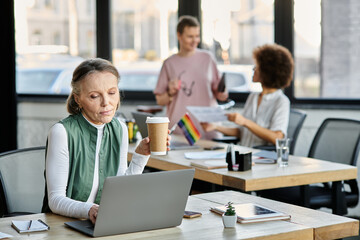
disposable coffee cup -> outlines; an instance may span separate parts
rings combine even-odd
[[[169,119],[166,117],[147,117],[146,121],[148,130],[148,135],[150,139],[150,151],[152,155],[166,155],[167,151],[167,143],[168,129]]]

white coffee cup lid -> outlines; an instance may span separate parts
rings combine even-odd
[[[147,123],[168,123],[169,121],[168,117],[147,117],[146,122]]]

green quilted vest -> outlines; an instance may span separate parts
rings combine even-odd
[[[69,169],[68,184],[66,194],[68,198],[81,201],[86,202],[90,194],[92,188],[94,173],[97,133],[97,129],[88,122],[81,114],[76,115],[71,115],[59,122],[62,123],[66,130],[68,138],[69,162]],[[122,129],[118,120],[114,119],[109,123],[105,124],[104,131],[99,154],[99,187],[95,202],[95,203],[99,204],[105,178],[109,176],[116,176],[119,166],[120,152],[120,148],[122,136]]]

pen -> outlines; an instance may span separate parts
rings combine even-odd
[[[42,223],[44,225],[49,229],[50,229],[50,226],[45,223],[45,222],[40,219],[37,220]]]
[[[32,224],[32,220],[30,220],[28,228],[29,231],[30,229]]]
[[[235,158],[235,154],[234,145],[232,144],[230,144],[231,156],[232,164],[234,165],[236,163]]]
[[[176,128],[177,126],[177,124],[176,124],[170,129],[170,133],[168,134],[172,134]]]

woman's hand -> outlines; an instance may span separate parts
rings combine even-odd
[[[147,137],[143,139],[142,140],[137,147],[135,151],[137,153],[143,155],[150,155],[150,141],[149,137]],[[167,149],[169,152],[170,148],[169,149],[171,137],[169,134],[170,134],[170,130],[168,130],[167,143]]]
[[[207,132],[216,130],[216,127],[218,127],[214,124],[206,122],[202,122],[200,123],[204,131]]]
[[[230,114],[226,114],[228,118],[228,120],[235,123],[236,124],[241,125],[239,126],[244,126],[247,119],[242,116],[241,114],[237,113],[228,113]]]
[[[170,149],[170,148],[171,134],[170,136],[171,132],[169,128],[168,132],[167,141],[167,151],[171,150]]]
[[[93,224],[95,224],[98,212],[99,206],[100,205],[93,205],[90,209],[88,214],[89,216],[89,218]]]
[[[150,155],[150,141],[149,137],[145,137],[147,138],[142,139],[138,146],[137,147],[135,151],[137,153],[143,155]]]
[[[173,79],[169,81],[168,88],[168,92],[169,96],[174,96],[178,92],[180,88],[181,82],[179,79]]]

